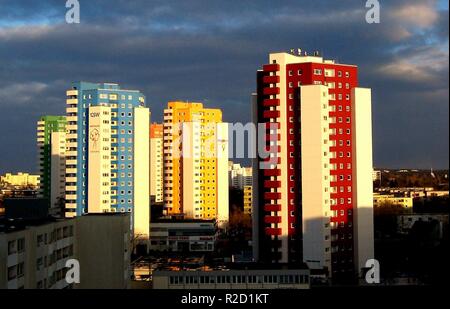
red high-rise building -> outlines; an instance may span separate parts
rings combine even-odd
[[[271,53],[267,64],[257,74],[257,91],[253,96],[253,115],[255,123],[265,123],[277,128],[275,132],[266,129],[266,147],[274,150],[276,159],[267,164],[267,159],[256,159],[254,163],[254,210],[254,253],[256,260],[280,263],[295,263],[306,262],[311,269],[326,269],[331,277],[359,275],[367,260],[373,257],[372,161],[371,110],[371,89],[358,88],[358,68],[353,65],[338,64],[331,60],[325,60],[316,53],[312,56],[308,56],[299,50],[295,53]],[[262,168],[264,161],[267,166]]]

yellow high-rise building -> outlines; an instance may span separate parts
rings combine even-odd
[[[220,222],[228,221],[228,124],[222,122],[222,112],[218,109],[205,109],[202,103],[168,102],[168,107],[164,112],[164,150],[164,202],[167,215],[183,215],[187,218],[202,219],[216,219]]]
[[[253,214],[252,213],[252,186],[247,185],[243,187],[243,204],[244,214],[249,215]]]

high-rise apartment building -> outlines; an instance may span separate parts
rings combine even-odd
[[[228,124],[222,122],[222,112],[218,109],[210,109],[204,108],[202,103],[169,102],[168,107],[164,112],[164,202],[167,215],[183,215],[188,218],[201,219],[218,219],[219,223],[228,221]]]
[[[150,191],[150,195],[153,197],[155,202],[159,203],[163,202],[163,124],[152,123],[150,126]]]
[[[65,192],[65,162],[66,140],[66,116],[42,116],[37,123],[37,137],[38,155],[40,179],[40,186],[39,190],[41,196],[49,201],[50,214],[64,216],[61,208]]]
[[[253,181],[252,180],[252,168],[250,167],[241,167],[241,165],[240,164],[236,164],[231,161],[230,160],[228,164],[229,177],[229,181],[230,187],[242,189],[244,189],[244,186],[251,186]]]
[[[71,89],[67,91],[67,124],[66,131],[67,135],[66,170],[66,216],[70,217],[82,215],[86,213],[119,212],[130,212],[132,221],[131,226],[136,238],[148,239],[149,231],[149,173],[149,135],[150,111],[145,106],[145,96],[137,90],[122,90],[118,84],[77,82],[73,84]]]
[[[254,164],[254,206],[253,210],[254,226],[254,253],[257,260],[291,263],[305,261],[311,269],[326,269],[333,278],[345,278],[360,274],[367,260],[374,257],[372,183],[371,89],[358,88],[357,66],[339,64],[331,60],[325,60],[316,53],[312,56],[302,55],[300,50],[298,54],[280,53],[270,53],[269,61],[257,74],[257,92],[253,96],[253,122],[266,124],[266,146],[273,153],[268,159],[255,159]]]
[[[249,215],[253,214],[252,213],[252,186],[250,185],[245,185],[243,188],[243,208],[244,214]]]

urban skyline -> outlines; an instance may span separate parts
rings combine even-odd
[[[46,114],[64,114],[60,103],[64,98],[63,90],[74,80],[117,82],[127,88],[140,89],[148,98],[148,105],[155,114],[154,121],[161,122],[163,109],[168,101],[179,100],[199,101],[222,109],[225,122],[249,122],[248,94],[254,87],[253,71],[265,58],[265,53],[299,47],[311,51],[318,49],[324,52],[325,57],[354,63],[362,67],[361,79],[374,90],[374,122],[374,165],[385,168],[448,168],[448,87],[448,1],[399,1],[384,4],[381,24],[367,24],[364,20],[365,9],[362,4],[349,2],[336,4],[331,8],[324,2],[315,2],[313,7],[308,4],[281,3],[274,9],[265,1],[248,5],[248,14],[231,3],[208,7],[208,19],[194,0],[188,9],[182,4],[153,2],[153,7],[138,2],[124,10],[120,3],[108,5],[109,9],[100,16],[96,15],[96,5],[83,2],[83,17],[79,25],[67,25],[64,20],[65,7],[49,0],[40,2],[39,6],[23,1],[1,1],[7,12],[1,23],[2,62],[5,72],[13,72],[8,76],[1,76],[5,83],[0,89],[2,112],[0,116],[0,129],[6,133],[0,139],[5,148],[0,165],[0,173],[24,170],[34,171],[35,149],[23,149],[21,157],[15,156],[22,142],[31,143],[35,136],[35,128],[31,123],[46,110]],[[115,12],[120,12],[120,31],[107,26],[116,18]],[[117,42],[114,49],[101,48],[102,39]],[[94,73],[81,64],[85,56],[90,59],[86,64],[97,67]],[[45,51],[36,62],[28,51]],[[339,38],[330,36],[329,28],[334,28],[340,34]],[[33,74],[22,74],[15,66],[24,67]],[[260,22],[259,16],[265,16],[272,23]],[[66,38],[72,38],[68,44],[58,44]],[[183,16],[178,13],[186,10],[192,14]],[[58,65],[50,51],[57,53]],[[21,132],[21,139],[14,138],[16,132]],[[322,22],[318,24],[310,22],[316,18]],[[266,35],[273,36],[274,40],[266,40]],[[83,47],[72,42],[83,41]],[[344,20],[338,16],[350,16]]]
[[[450,275],[448,111],[449,87],[448,2],[440,0],[356,1],[280,1],[258,0],[241,3],[204,0],[176,1],[42,0],[39,4],[16,0],[0,0],[8,11],[0,21],[0,146],[0,289],[114,289],[177,290],[167,302],[189,303],[229,301],[230,291],[240,289],[239,300],[253,298],[252,289],[267,290],[269,297],[284,289],[325,291],[341,287],[437,286],[447,282]],[[223,290],[223,299],[192,294],[191,290]]]

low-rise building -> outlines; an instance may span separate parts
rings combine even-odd
[[[157,269],[152,272],[153,289],[253,289],[310,289],[310,272],[307,268],[291,269],[276,268],[273,264],[270,268],[256,267],[249,265],[242,265],[239,269],[226,267],[210,268],[206,266],[197,269],[171,270]]]
[[[151,223],[150,236],[150,250],[155,251],[184,252],[210,252],[214,251],[215,245],[217,238],[217,226],[215,220],[186,220],[164,219],[160,219]]]
[[[0,218],[0,289],[36,289],[105,288],[129,288],[131,276],[130,265],[131,242],[130,231],[130,214],[118,214],[100,214],[80,216],[73,219],[37,218],[28,221]],[[71,258],[79,261],[80,283],[70,283],[66,281],[66,274],[69,268],[65,265]]]
[[[20,172],[16,174],[8,173],[4,174],[6,175],[0,176],[0,179],[1,183],[15,187],[37,187],[39,184],[39,175],[32,175],[28,173],[27,173]]]
[[[421,214],[404,214],[397,216],[397,220],[398,232],[403,234],[407,234],[413,227],[416,222],[428,222],[435,221],[439,222],[439,226],[440,234],[443,234],[444,226],[448,226],[449,220],[449,214],[438,214],[430,213],[431,214],[424,213]]]
[[[58,289],[71,288],[74,286],[66,282],[65,278],[66,274],[66,260],[74,258],[75,228],[75,221],[71,220],[41,220],[33,223],[33,226],[25,226],[25,223],[10,221],[0,223],[0,289],[21,289],[25,288],[30,289]]]
[[[434,190],[430,191],[427,191],[426,194],[427,197],[438,197],[449,196],[449,191],[441,190]]]
[[[406,210],[411,210],[412,212],[413,203],[413,199],[412,197],[396,196],[392,194],[380,194],[374,193],[373,196],[373,203],[374,207],[379,207],[384,205],[382,204],[386,204],[399,205]]]
[[[131,267],[130,268],[132,247],[130,225],[130,214],[107,213],[109,214],[89,214],[76,218],[76,230],[75,255],[80,264],[80,283],[75,285],[75,288],[84,289],[94,289],[98,288],[107,289],[126,289],[130,288],[130,282],[132,274]]]

